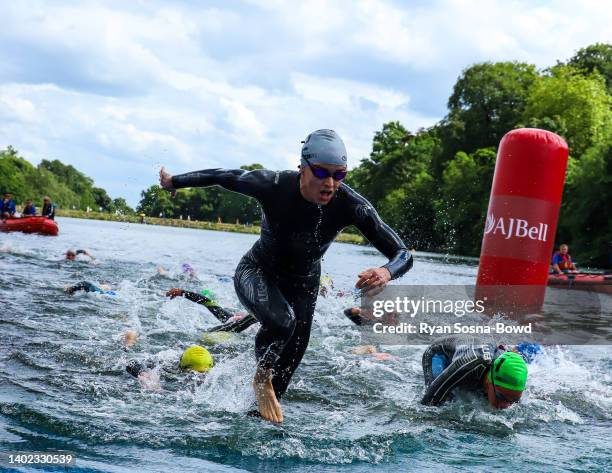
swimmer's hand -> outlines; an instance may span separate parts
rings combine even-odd
[[[160,181],[160,186],[164,189],[170,191],[173,198],[176,194],[176,190],[172,186],[172,175],[167,172],[163,166],[162,166],[159,173]]]
[[[362,271],[358,276],[359,278],[355,286],[357,289],[368,290],[375,288],[384,288],[391,279],[391,275],[388,269],[384,268],[372,268]]]
[[[174,299],[176,297],[180,297],[184,295],[184,290],[180,288],[171,288],[171,289],[167,291],[166,296],[172,298],[170,299]]]

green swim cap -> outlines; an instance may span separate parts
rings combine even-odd
[[[207,289],[202,289],[204,290],[200,291],[200,294],[212,300],[216,299],[215,298],[215,295],[211,290]]]
[[[527,365],[522,357],[518,354],[514,352],[505,352],[494,360],[488,375],[488,378],[491,383],[493,375],[495,386],[517,391],[522,391],[525,389],[528,373]]]
[[[232,340],[237,336],[233,333],[227,332],[207,332],[203,333],[200,339],[204,344],[209,345],[213,345],[225,343]]]
[[[193,345],[185,350],[181,357],[179,367],[182,369],[187,369],[199,372],[204,372],[210,370],[214,365],[212,356],[207,349],[198,345]]]

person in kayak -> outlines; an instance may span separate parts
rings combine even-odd
[[[22,217],[27,217],[36,216],[36,208],[31,199],[27,199],[25,203],[22,213]]]
[[[174,193],[178,188],[217,186],[257,199],[263,210],[260,238],[243,257],[235,271],[234,284],[239,300],[261,324],[255,340],[257,367],[253,383],[260,414],[265,420],[283,422],[282,410],[278,400],[284,393],[307,348],[320,281],[321,259],[337,235],[347,226],[355,225],[370,242],[390,260],[382,267],[367,269],[359,273],[356,285],[359,289],[381,287],[406,273],[412,267],[412,256],[397,234],[381,220],[376,211],[368,201],[342,182],[347,173],[347,153],[341,138],[332,130],[318,130],[307,136],[302,148],[299,171],[243,170],[210,169],[172,176],[163,167],[160,171],[160,187]]]
[[[560,244],[559,251],[554,253],[552,260],[552,264],[554,273],[558,274],[562,274],[566,273],[570,271],[577,271],[576,267],[569,252],[569,248],[567,244]]]
[[[199,345],[192,345],[183,352],[178,363],[170,365],[157,362],[153,359],[149,359],[144,361],[132,360],[126,365],[126,371],[131,375],[137,379],[143,388],[151,390],[157,390],[161,389],[158,371],[161,368],[166,378],[173,379],[177,378],[183,373],[190,371],[198,374],[203,373],[207,373],[214,365],[214,361],[213,357],[207,349]]]
[[[111,295],[118,295],[115,291],[111,290],[110,286],[103,284],[99,287],[87,281],[83,281],[71,286],[65,288],[64,291],[67,294],[72,295],[80,291]]]
[[[218,305],[212,298],[212,293],[206,289],[198,293],[178,288],[172,288],[166,292],[166,296],[172,299],[179,297],[184,297],[207,308],[222,324],[207,330],[207,332],[232,332],[239,333],[245,330],[252,325],[258,322],[256,318],[249,313],[239,312],[232,312]]]
[[[79,250],[67,250],[65,254],[65,259],[67,260],[74,261],[78,255],[82,255],[87,256],[92,260],[96,259],[90,253],[85,250],[81,249],[77,249]]]
[[[44,217],[54,220],[55,214],[55,206],[51,201],[50,197],[46,195],[43,199],[43,205],[41,215]]]
[[[0,206],[0,217],[3,219],[14,218],[16,211],[16,202],[12,199],[12,195],[10,192],[6,192]]]
[[[451,397],[454,389],[461,388],[486,394],[489,404],[496,408],[503,409],[519,401],[526,386],[528,371],[524,357],[518,352],[521,348],[532,356],[538,351],[539,345],[525,344],[514,346],[497,346],[493,344],[479,344],[475,341],[469,342],[453,337],[447,337],[439,340],[426,349],[422,358],[422,364],[426,391],[421,401],[423,405],[439,406]]]

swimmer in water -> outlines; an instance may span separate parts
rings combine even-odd
[[[73,250],[67,250],[65,254],[65,259],[70,261],[74,261],[78,255],[83,255],[89,257],[92,261],[96,259],[90,253],[85,250],[81,249],[79,249],[75,251]]]
[[[238,333],[243,331],[252,325],[258,322],[257,319],[247,312],[232,312],[219,306],[213,299],[214,295],[211,291],[205,289],[198,293],[178,288],[172,288],[166,292],[166,296],[172,299],[176,297],[183,297],[206,307],[222,324],[207,330],[206,332],[231,332]]]
[[[188,263],[184,263],[181,265],[181,269],[184,275],[185,274],[188,278],[193,279],[197,279],[197,276],[193,267]]]
[[[97,286],[87,281],[83,281],[71,286],[65,288],[64,291],[67,294],[72,295],[80,291],[111,295],[117,295],[116,291],[113,291],[111,287],[105,284],[100,284],[100,286]]]
[[[520,401],[526,386],[528,371],[525,359],[531,360],[534,356],[542,351],[540,345],[524,343],[514,346],[510,346],[477,343],[475,339],[469,342],[453,337],[447,337],[439,340],[426,349],[423,355],[422,362],[426,391],[421,401],[425,405],[438,406],[452,397],[453,390],[460,388],[483,393],[492,407],[504,409]]]
[[[206,373],[214,366],[214,361],[212,356],[207,349],[199,345],[192,345],[185,350],[181,356],[178,365],[169,366],[157,363],[151,359],[143,362],[135,360],[130,361],[126,366],[126,371],[131,375],[136,378],[144,389],[153,390],[159,390],[161,389],[158,371],[157,367],[162,369],[165,376],[171,379],[176,377],[185,372]]]

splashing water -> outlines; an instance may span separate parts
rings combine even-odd
[[[381,347],[396,357],[385,360],[351,354],[351,349],[360,343],[359,333],[341,313],[354,299],[319,298],[310,346],[282,402],[286,421],[279,427],[246,415],[255,400],[250,386],[254,369],[253,340],[257,325],[225,344],[211,347],[216,365],[204,379],[173,372],[183,349],[197,341],[204,330],[218,323],[206,309],[180,297],[170,301],[163,294],[173,285],[199,291],[204,287],[214,291],[223,307],[239,306],[230,277],[241,256],[255,240],[253,236],[164,227],[59,219],[61,234],[56,238],[0,233],[0,373],[0,447],[4,450],[68,450],[76,453],[78,467],[96,471],[205,471],[281,469],[290,471],[353,470],[407,471],[457,471],[465,469],[535,471],[568,470],[606,471],[612,460],[608,442],[612,432],[612,352],[609,347],[550,347],[531,365],[529,385],[521,403],[505,411],[491,411],[480,397],[461,394],[460,400],[435,409],[418,404],[423,388],[420,360],[424,347],[397,346]],[[434,255],[417,255],[415,267],[403,281],[412,284],[473,284],[476,271],[473,260],[456,259],[449,262]],[[323,271],[333,276],[337,289],[350,289],[359,271],[385,262],[374,249],[334,243],[326,258]],[[148,389],[124,371],[129,360],[155,360],[160,389]],[[82,280],[112,285],[118,296],[95,294],[64,295],[62,288]],[[63,260],[65,249],[85,246],[97,257],[97,263]],[[198,269],[199,281],[181,277],[180,264],[187,260]],[[128,329],[139,333],[133,348],[125,349],[121,336]],[[159,266],[173,269],[161,276]]]

